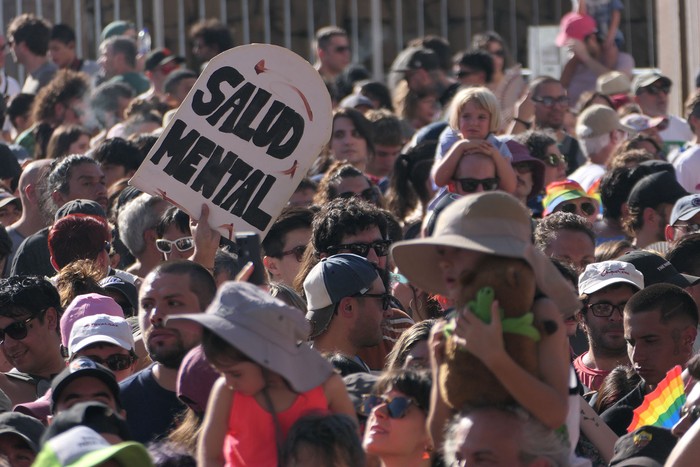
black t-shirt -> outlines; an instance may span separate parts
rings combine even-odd
[[[57,274],[51,264],[48,246],[48,241],[49,227],[46,227],[25,239],[18,248],[13,260],[10,275],[33,275],[50,277]]]
[[[627,428],[633,420],[633,411],[642,404],[646,393],[646,387],[644,382],[640,382],[638,386],[609,408],[602,413],[601,417],[606,424],[619,436],[627,435]]]
[[[172,428],[177,417],[186,407],[177,397],[175,392],[165,389],[156,382],[153,373],[153,364],[143,370],[120,382],[120,397],[122,406],[126,411],[127,423],[134,440],[144,444],[165,436]]]

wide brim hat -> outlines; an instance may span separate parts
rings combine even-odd
[[[443,211],[438,218],[433,237],[397,242],[392,248],[393,258],[400,271],[414,285],[431,293],[447,295],[437,247],[451,247],[471,250],[488,254],[525,260],[533,269],[539,290],[554,301],[565,317],[572,316],[581,307],[571,283],[564,279],[549,258],[535,248],[531,240],[532,230],[529,212],[516,198],[504,192],[495,191],[468,195],[454,202]]]
[[[197,322],[240,351],[261,366],[282,376],[296,392],[306,392],[325,382],[333,373],[333,369],[329,362],[307,344],[310,327],[303,314],[298,310],[271,296],[253,284],[242,282],[227,282],[221,286],[215,298],[205,312],[170,316],[167,321],[187,320]]]

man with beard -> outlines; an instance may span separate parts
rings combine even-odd
[[[579,278],[579,291],[583,306],[577,317],[582,328],[587,335],[589,344],[589,349],[573,361],[573,365],[582,384],[591,390],[597,391],[606,376],[617,366],[629,364],[624,336],[623,311],[625,305],[632,295],[644,287],[644,277],[632,264],[619,261],[605,261],[597,263],[589,264]]]
[[[191,261],[182,260],[164,263],[155,268],[145,279],[140,291],[139,321],[144,343],[154,364],[120,382],[122,405],[127,414],[127,422],[134,439],[142,443],[147,443],[168,432],[177,416],[185,407],[177,398],[175,390],[179,365],[187,352],[198,344],[201,336],[199,328],[180,321],[165,324],[167,317],[171,315],[204,311],[215,295],[216,287],[213,277],[205,268]]]
[[[510,129],[511,134],[521,133],[529,129],[542,130],[549,130],[554,133],[559,149],[564,156],[567,163],[567,173],[571,173],[585,162],[585,158],[576,139],[566,133],[564,126],[565,117],[569,106],[566,90],[559,80],[549,76],[541,76],[536,78],[531,82],[529,91],[516,105],[516,116],[513,120]]]

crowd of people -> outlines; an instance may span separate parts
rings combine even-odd
[[[331,137],[262,240],[261,257],[244,264],[237,244],[210,227],[205,203],[197,220],[167,199],[144,193],[128,183],[211,59],[234,46],[230,29],[216,19],[199,21],[190,31],[194,64],[164,48],[142,51],[133,23],[118,20],[103,28],[96,62],[77,55],[74,29],[27,13],[11,19],[0,39],[0,70],[10,56],[27,71],[24,84],[2,72],[0,174],[0,465],[19,466],[444,466],[693,466],[700,450],[700,357],[696,357],[700,280],[700,90],[689,95],[684,115],[669,115],[668,96],[674,81],[657,69],[636,74],[619,29],[622,1],[580,1],[562,18],[556,44],[569,52],[561,76],[525,76],[496,31],[478,33],[468,50],[457,52],[440,36],[414,38],[394,59],[385,82],[375,81],[362,65],[352,63],[348,33],[333,25],[316,32],[314,65],[333,101]],[[679,366],[686,396],[674,427],[634,426],[635,414]],[[263,284],[249,282],[256,266],[265,270]]]

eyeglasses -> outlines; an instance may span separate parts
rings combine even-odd
[[[3,329],[0,329],[0,343],[4,343],[6,335],[15,340],[21,340],[27,337],[28,333],[28,324],[36,317],[30,317],[23,321],[18,321],[14,322],[7,326]]]
[[[103,247],[104,250],[109,254],[111,251],[111,243],[107,241],[105,241]]]
[[[407,413],[411,405],[419,406],[413,399],[402,396],[393,397],[374,395],[364,395],[362,399],[362,405],[360,409],[360,415],[369,416],[374,408],[375,408],[382,404],[386,404],[387,411],[390,418],[395,419],[403,418]]]
[[[589,202],[585,202],[580,205],[580,209],[586,216],[592,215],[596,212],[596,208],[594,204]],[[557,211],[562,211],[564,212],[576,214],[579,207],[576,203],[567,203],[558,207]]]
[[[494,51],[488,52],[492,55],[494,55],[502,58],[505,57],[505,50],[503,49],[499,49]]]
[[[611,317],[614,311],[618,311],[622,316],[626,302],[616,305],[609,303],[603,302],[599,302],[601,303],[589,304],[588,303],[587,307],[592,313],[596,317],[606,318]]]
[[[334,48],[334,51],[337,53],[345,53],[350,51],[350,47],[348,46],[338,46]]]
[[[164,239],[156,239],[156,246],[158,250],[164,253],[170,253],[172,250],[173,244],[178,251],[183,252],[187,251],[193,248],[194,244],[192,236],[184,237],[171,241]]]
[[[462,190],[467,193],[475,193],[480,185],[484,191],[493,191],[498,188],[499,180],[498,176],[493,178],[480,179],[472,178],[452,179],[460,185]]]
[[[677,228],[683,230],[687,233],[695,233],[700,231],[700,225],[698,224],[693,223],[690,223],[686,224],[677,224],[672,227]]]
[[[553,167],[558,167],[560,164],[565,163],[565,159],[563,155],[555,154],[546,154],[544,157],[543,161],[547,164]]]
[[[349,199],[355,197],[359,197],[371,203],[377,203],[378,199],[375,189],[371,187],[364,190],[360,193],[356,193],[351,191],[345,192],[338,194],[337,198]]]
[[[133,359],[131,355],[117,354],[113,354],[104,359],[98,356],[92,355],[85,355],[84,357],[89,359],[94,362],[108,367],[112,371],[123,371],[128,369],[133,363]]]
[[[560,105],[564,104],[568,104],[568,97],[566,96],[553,97],[549,96],[545,96],[541,97],[533,97],[533,102],[540,103],[547,107],[551,107],[556,104]]]
[[[374,298],[382,300],[382,310],[384,311],[388,310],[391,305],[392,295],[387,293],[379,294],[371,294],[368,293],[364,294],[359,294],[354,297],[361,298]]]
[[[663,92],[663,93],[668,95],[670,92],[671,87],[669,86],[648,86],[644,88],[641,89],[652,95],[657,95]]]
[[[284,251],[280,253],[279,257],[282,258],[286,256],[294,254],[297,262],[301,262],[302,260],[307,247],[306,245],[301,245],[288,250]]]
[[[388,240],[380,240],[370,243],[357,243],[345,244],[328,247],[327,251],[332,254],[336,254],[345,250],[353,254],[367,258],[370,248],[373,249],[378,257],[383,257],[388,255],[389,249],[391,242]]]

